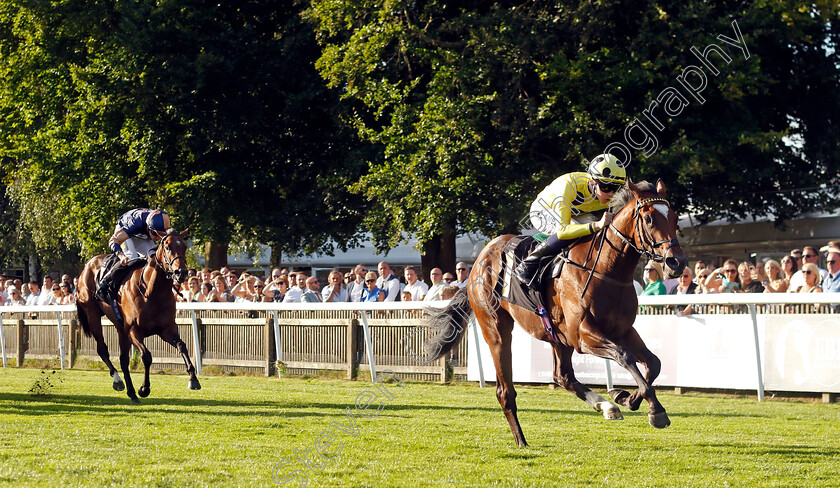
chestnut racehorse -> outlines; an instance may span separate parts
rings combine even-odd
[[[183,236],[171,228],[160,242],[154,255],[149,256],[146,265],[129,273],[119,285],[118,302],[123,320],[119,320],[110,304],[95,298],[99,271],[108,255],[98,255],[87,262],[80,277],[77,301],[77,313],[84,332],[96,340],[98,354],[108,367],[113,380],[113,388],[120,392],[127,384],[127,394],[133,403],[139,403],[130,375],[129,366],[131,344],[139,351],[145,370],[144,381],[138,392],[141,397],[147,397],[150,392],[149,371],[152,360],[151,354],[144,344],[145,338],[156,334],[177,349],[183,358],[189,375],[189,389],[201,389],[185,343],[181,340],[175,320],[176,311],[173,285],[182,283],[187,275],[185,232]],[[124,386],[110,359],[107,345],[103,338],[101,318],[103,314],[114,324],[118,332],[120,348],[120,363],[125,381]]]
[[[517,417],[516,394],[512,379],[511,337],[515,321],[533,337],[552,344],[554,356],[554,382],[572,392],[609,419],[622,419],[619,408],[577,381],[572,366],[572,351],[614,360],[631,374],[639,388],[633,393],[617,389],[609,391],[614,401],[635,412],[644,398],[649,404],[649,423],[658,429],[671,425],[666,411],[657,399],[652,384],[660,372],[660,361],[646,346],[633,326],[638,306],[633,283],[634,271],[642,255],[664,263],[671,278],[680,275],[687,261],[676,237],[677,217],[666,200],[666,187],[660,180],[655,187],[647,182],[634,183],[628,180],[627,188],[614,198],[621,209],[615,216],[611,226],[592,236],[582,238],[570,247],[568,260],[581,266],[566,263],[557,279],[544,281],[543,296],[559,342],[552,339],[539,316],[533,311],[501,300],[494,290],[501,272],[501,255],[512,235],[500,236],[489,243],[477,258],[469,277],[470,284],[460,290],[447,307],[433,312],[428,324],[442,330],[426,344],[428,358],[438,359],[458,342],[465,329],[471,311],[476,317],[492,355],[497,374],[497,396],[518,446],[527,445]],[[600,254],[593,253],[593,244],[603,241]],[[645,366],[647,373],[643,376],[636,362]],[[511,276],[512,286],[521,286]]]

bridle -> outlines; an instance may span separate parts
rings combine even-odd
[[[610,224],[608,228],[618,235],[621,240],[632,248],[641,255],[656,262],[663,262],[666,258],[665,256],[656,254],[656,249],[663,245],[669,244],[665,251],[666,252],[675,246],[679,246],[678,238],[673,238],[659,241],[655,241],[653,237],[642,224],[641,220],[640,210],[644,205],[649,203],[658,202],[666,204],[670,210],[670,204],[666,199],[658,197],[654,197],[642,200],[636,200],[633,218],[635,220],[636,236],[640,236],[641,241],[641,245],[637,246],[634,241],[629,238],[616,228],[612,222]]]
[[[164,253],[165,245],[166,240],[175,235],[173,234],[168,234],[163,237],[158,247],[161,256],[156,256],[158,260],[162,261],[165,264],[164,271],[166,271],[165,277],[169,280],[174,280],[176,272],[173,268],[173,264],[179,259],[184,259],[184,265],[186,268],[186,260],[185,256],[175,256],[171,259],[167,260]]]

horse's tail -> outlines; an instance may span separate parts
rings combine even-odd
[[[429,309],[430,316],[426,322],[427,326],[437,329],[437,334],[426,341],[425,346],[426,360],[431,361],[436,360],[451,350],[453,346],[459,342],[467,327],[467,323],[472,312],[468,297],[467,286],[457,292],[446,307],[442,309]]]
[[[88,318],[83,306],[77,301],[76,304],[76,309],[78,318],[83,330],[84,334],[88,337],[92,336],[89,323]]]

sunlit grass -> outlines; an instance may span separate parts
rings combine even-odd
[[[363,381],[237,377],[202,377],[202,391],[188,391],[186,376],[152,375],[152,395],[140,405],[131,405],[124,394],[112,391],[107,373],[78,371],[57,372],[46,397],[28,391],[45,375],[36,369],[0,369],[0,484],[24,486],[273,486],[271,470],[280,463],[275,475],[294,487],[305,477],[309,486],[377,487],[382,486],[704,486],[840,486],[836,468],[840,453],[840,405],[809,402],[757,401],[753,398],[658,393],[673,420],[670,428],[661,431],[648,426],[646,412],[624,412],[625,421],[606,421],[571,394],[542,387],[518,387],[520,418],[530,448],[517,448],[491,388],[481,389],[473,385],[387,384],[382,391]],[[356,401],[367,391],[370,418],[356,415],[348,421],[346,407],[356,414]],[[319,435],[321,451],[333,455],[329,459],[316,452]],[[298,458],[309,459],[308,468]]]

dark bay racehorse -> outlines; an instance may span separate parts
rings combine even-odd
[[[647,182],[634,183],[628,180],[627,188],[616,198],[622,208],[614,217],[613,225],[593,236],[583,238],[570,248],[569,260],[584,266],[565,265],[560,276],[542,290],[559,342],[552,340],[538,315],[532,311],[500,300],[494,291],[500,274],[501,254],[512,235],[500,236],[489,243],[478,257],[469,277],[470,283],[456,294],[448,306],[432,314],[428,324],[442,330],[427,343],[427,357],[437,359],[457,343],[466,328],[470,310],[474,313],[491,352],[497,373],[497,396],[518,445],[527,445],[517,417],[516,394],[512,380],[511,340],[514,321],[535,338],[551,343],[555,359],[554,381],[575,394],[609,419],[622,419],[618,407],[578,382],[574,374],[571,357],[574,351],[614,360],[631,374],[639,388],[633,393],[617,389],[609,391],[614,401],[635,412],[643,399],[649,402],[649,423],[656,428],[668,427],[670,421],[664,408],[657,399],[652,384],[660,372],[660,361],[646,346],[633,326],[638,304],[632,280],[634,271],[642,255],[663,262],[671,278],[680,275],[687,261],[676,238],[677,217],[666,200],[666,188],[660,180],[655,187]],[[601,254],[596,263],[591,244],[604,240]],[[643,376],[636,362],[645,366],[647,373]],[[594,265],[591,282],[585,286]]]
[[[175,320],[176,308],[172,285],[182,283],[187,276],[185,232],[183,236],[171,228],[160,242],[154,255],[150,256],[146,265],[129,273],[119,285],[118,302],[123,320],[119,320],[111,305],[95,298],[99,271],[108,255],[98,255],[87,262],[79,280],[77,302],[77,313],[84,332],[96,340],[98,354],[108,367],[113,380],[114,389],[121,392],[125,387],[110,359],[108,349],[103,337],[101,319],[103,313],[114,324],[118,332],[120,348],[120,363],[127,387],[127,394],[133,403],[139,403],[130,375],[129,366],[131,344],[135,346],[140,353],[145,369],[144,381],[138,392],[141,397],[147,397],[150,393],[149,370],[153,358],[144,344],[145,338],[156,334],[177,349],[183,358],[189,375],[189,388],[196,390],[201,388],[186,346],[180,338]]]

